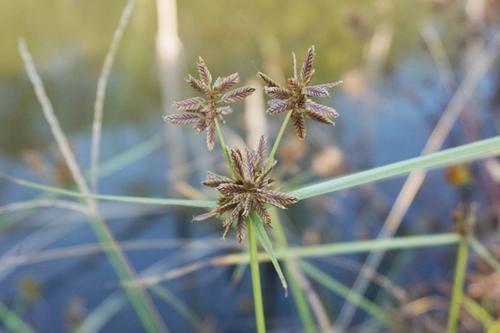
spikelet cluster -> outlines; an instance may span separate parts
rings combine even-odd
[[[266,160],[267,143],[263,135],[256,150],[247,148],[243,151],[237,148],[233,148],[230,152],[231,162],[234,168],[234,177],[227,177],[209,173],[206,180],[202,183],[206,186],[217,189],[219,195],[216,208],[209,212],[195,217],[195,221],[200,221],[216,216],[223,219],[224,237],[233,225],[236,229],[238,241],[242,242],[247,218],[253,209],[261,218],[267,226],[271,226],[271,219],[269,214],[265,207],[267,203],[283,209],[288,205],[296,203],[297,199],[291,195],[273,190],[274,180],[269,176],[276,162],[270,163]]]
[[[209,150],[213,149],[215,143],[216,131],[216,120],[224,121],[223,117],[234,112],[230,105],[243,100],[255,91],[255,89],[247,86],[234,89],[231,89],[240,82],[240,78],[238,73],[234,73],[224,77],[218,77],[214,80],[204,60],[200,56],[197,62],[197,66],[199,77],[198,79],[190,75],[186,79],[188,85],[204,97],[194,97],[179,101],[176,101],[172,104],[179,113],[177,114],[165,116],[165,119],[175,124],[186,125],[192,125],[195,131],[199,133],[207,131],[206,143]]]
[[[313,97],[325,97],[329,96],[329,89],[339,85],[341,81],[316,85],[309,85],[315,72],[314,67],[315,48],[312,45],[307,52],[300,73],[300,77],[297,73],[297,67],[295,55],[293,53],[293,59],[294,75],[288,79],[286,87],[281,85],[264,73],[258,71],[258,76],[265,82],[265,92],[271,99],[268,101],[269,107],[266,112],[272,115],[292,111],[291,118],[296,134],[300,139],[304,139],[306,135],[306,130],[305,121],[309,119],[330,125],[334,125],[333,118],[339,117],[336,110],[328,106],[317,103],[310,98]]]

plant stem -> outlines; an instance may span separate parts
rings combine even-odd
[[[24,322],[15,312],[10,309],[4,304],[0,301],[0,322],[8,329],[13,332],[20,333],[32,333],[34,332],[31,327]]]
[[[215,118],[215,123],[217,135],[219,139],[220,144],[227,162],[228,166],[233,177],[235,176],[235,173],[234,168],[232,164],[229,152],[226,144],[225,143],[224,137],[217,118],[216,120]]]
[[[468,253],[467,239],[464,235],[460,240],[458,246],[458,250],[455,269],[454,281],[451,301],[450,302],[450,307],[448,319],[447,329],[447,333],[453,333],[457,332],[457,330],[459,319],[460,308],[462,303],[464,282],[465,278]]]
[[[487,248],[483,245],[473,236],[471,236],[468,240],[468,242],[472,249],[474,251],[493,268],[498,272],[500,271],[500,262],[489,252]]]
[[[313,333],[317,332],[314,320],[313,318],[303,291],[300,286],[294,274],[293,269],[294,262],[290,259],[285,259],[285,265],[289,282],[296,307],[306,333]],[[269,210],[271,215],[273,226],[272,230],[275,239],[280,249],[286,250],[288,247],[288,242],[279,215],[274,207]]]
[[[277,151],[285,131],[293,111],[289,111],[284,120],[279,131],[275,141],[272,148],[271,152],[268,158],[269,163],[273,163],[274,157]]]
[[[247,225],[248,230],[247,234],[250,256],[250,260],[252,283],[253,294],[254,300],[254,305],[256,318],[257,332],[260,333],[266,333],[265,322],[262,294],[260,278],[257,245],[257,241],[254,232],[252,223],[248,220]]]

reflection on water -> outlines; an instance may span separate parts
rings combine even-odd
[[[318,47],[317,82],[344,78],[344,87],[328,102],[342,114],[333,130],[309,123],[311,148],[304,151],[288,137],[284,138],[290,151],[282,150],[280,159],[290,161],[283,173],[297,182],[361,170],[418,155],[450,97],[449,85],[444,84],[434,61],[422,41],[420,27],[424,19],[432,21],[444,43],[454,70],[460,74],[464,54],[458,50],[459,41],[468,45],[459,6],[435,7],[439,1],[303,1],[299,2],[271,1],[238,2],[233,1],[179,0],[179,31],[185,50],[181,73],[192,71],[193,56],[203,53],[214,72],[229,73],[238,70],[242,77],[253,77],[256,67],[278,74],[289,70],[289,50],[296,50],[300,56],[312,42]],[[109,1],[104,10],[98,1],[50,1],[41,3],[0,2],[0,13],[16,13],[0,21],[0,78],[0,171],[20,177],[71,186],[70,178],[58,154],[17,55],[16,37],[23,34],[29,43],[59,117],[83,166],[88,166],[89,136],[97,76],[124,1]],[[76,325],[96,308],[110,311],[110,320],[104,328],[108,331],[140,331],[131,308],[125,304],[106,258],[97,252],[56,260],[45,250],[94,243],[96,238],[80,214],[48,209],[0,217],[0,299],[19,310],[40,332],[61,331]],[[166,159],[162,141],[153,137],[164,129],[159,120],[163,112],[155,60],[155,10],[153,1],[138,1],[111,77],[105,108],[102,156],[111,171],[101,178],[100,189],[103,193],[151,196],[163,196],[166,191],[163,179],[174,166]],[[226,251],[228,245],[198,248],[192,240],[172,248],[168,241],[179,239],[219,238],[218,223],[195,225],[186,222],[199,211],[103,204],[101,211],[118,240],[162,244],[147,250],[131,250],[127,254],[138,272],[156,273]],[[403,182],[402,178],[319,198],[290,209],[286,223],[293,244],[341,241],[375,237]],[[207,268],[164,284],[196,314],[202,315],[202,324],[224,332],[251,332],[254,326],[248,273],[234,288],[228,288],[234,269]],[[432,171],[405,218],[400,234],[418,234],[449,231],[451,214],[459,199],[474,199],[486,213],[481,217],[486,229],[492,222],[492,197],[478,167],[468,169],[473,181],[464,188],[448,182],[442,171]],[[449,276],[451,247],[438,249],[391,253],[381,271],[407,290],[418,283],[432,285]],[[451,133],[446,145],[454,145],[497,134],[490,102],[498,85],[494,72],[482,79],[473,106]],[[300,325],[291,297],[285,299],[271,267],[263,266],[264,286],[269,304],[265,304],[270,327],[300,332]],[[155,300],[169,327],[176,332],[194,331],[192,325],[171,304]],[[2,182],[0,186],[0,203],[34,198],[41,194]],[[356,275],[352,270],[340,269],[336,263],[323,263],[323,268],[348,285]],[[111,158],[143,142],[140,160],[128,163]],[[17,266],[8,261],[10,255],[40,252],[52,259],[17,259]],[[324,300],[328,313],[336,314],[341,303],[340,297]],[[243,128],[241,112],[229,121]],[[320,164],[329,163],[339,170],[329,174]],[[356,266],[365,256],[346,256]],[[310,173],[298,176],[294,170],[298,166]],[[278,120],[270,119],[270,128],[278,127]],[[205,140],[201,135],[192,139],[200,144]],[[197,188],[197,175],[188,179]],[[356,322],[367,318],[361,313]],[[374,289],[367,296],[375,299]]]

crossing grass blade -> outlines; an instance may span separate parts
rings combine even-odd
[[[155,198],[111,195],[93,194],[85,195],[79,192],[73,191],[29,181],[11,176],[0,174],[0,177],[13,182],[19,185],[30,188],[53,194],[78,198],[93,198],[99,200],[136,204],[151,205],[161,205],[180,206],[204,208],[211,208],[215,207],[215,202],[207,200],[170,199],[168,198]]]
[[[418,170],[431,169],[456,164],[470,162],[475,160],[500,155],[500,135],[492,138],[483,140],[453,148],[448,149],[435,153],[417,157],[375,168],[368,170],[303,187],[290,193],[301,200],[357,186],[398,176],[404,175],[414,170]]]
[[[288,292],[288,285],[284,275],[274,252],[271,241],[265,229],[264,224],[260,219],[260,217],[253,211],[250,216],[250,220],[256,232],[257,238],[269,257],[277,273],[279,278],[282,285],[285,290],[285,296]]]
[[[380,250],[389,250],[412,249],[423,247],[442,246],[457,244],[460,240],[460,236],[454,233],[443,233],[443,234],[416,236],[409,236],[381,239],[352,241],[318,245],[300,246],[290,247],[284,250],[279,248],[273,252],[276,259],[301,258],[317,258],[336,255],[345,254],[363,253]],[[227,265],[232,265],[240,263],[249,263],[248,255],[244,253],[234,253],[215,258],[211,260],[211,264],[220,266]],[[261,252],[258,257],[260,261],[270,261],[270,257],[265,252]]]
[[[378,305],[358,294],[353,294],[349,288],[316,267],[304,261],[300,261],[299,265],[305,273],[318,283],[335,293],[345,298],[349,298],[349,300],[381,322],[385,323],[389,322],[387,315]]]
[[[468,242],[474,252],[475,252],[493,268],[498,272],[499,270],[500,272],[500,262],[489,252],[487,248],[483,245],[474,237],[468,237]]]
[[[31,327],[22,320],[17,314],[7,307],[4,303],[0,302],[0,322],[7,328],[11,331],[15,333],[32,333],[34,332]]]

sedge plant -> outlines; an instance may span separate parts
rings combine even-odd
[[[247,147],[243,149],[227,147],[219,124],[224,122],[224,117],[232,113],[231,104],[241,101],[254,92],[254,88],[248,87],[234,88],[239,82],[239,73],[214,79],[203,58],[199,57],[197,62],[198,78],[189,75],[186,80],[190,87],[199,93],[203,97],[193,97],[172,103],[178,113],[164,117],[165,120],[181,125],[191,125],[197,133],[207,131],[206,140],[208,151],[213,150],[217,135],[231,175],[225,176],[209,172],[207,178],[202,184],[218,191],[216,207],[206,213],[195,217],[194,221],[201,221],[214,217],[221,219],[225,237],[231,229],[235,229],[238,241],[242,242],[246,232],[249,252],[257,331],[262,333],[266,331],[258,260],[257,237],[270,257],[286,291],[287,284],[277,260],[273,255],[272,244],[263,226],[271,226],[273,222],[266,206],[270,205],[282,209],[289,205],[295,204],[298,200],[296,196],[276,190],[276,181],[272,177],[273,167],[278,163],[274,158],[290,119],[299,139],[304,140],[306,136],[306,120],[313,120],[329,125],[334,125],[333,119],[339,115],[333,108],[315,102],[311,98],[329,96],[329,89],[338,85],[341,81],[310,86],[314,73],[315,46],[311,46],[307,51],[299,74],[295,54],[292,52],[293,66],[293,76],[288,79],[286,85],[281,85],[267,75],[261,72],[256,73],[265,83],[264,91],[270,98],[267,113],[272,115],[287,113],[274,143],[271,152],[267,156],[267,139],[262,135],[258,145],[255,149]]]

